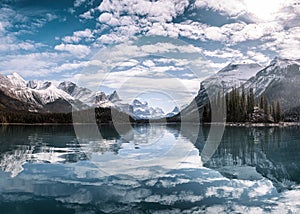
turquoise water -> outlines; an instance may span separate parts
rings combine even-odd
[[[299,187],[300,177],[300,136],[298,127],[261,127],[257,128],[231,127],[226,128],[220,145],[208,161],[204,161],[200,154],[204,148],[210,127],[190,128],[181,129],[179,125],[138,125],[129,130],[116,131],[112,126],[99,126],[101,137],[95,135],[90,126],[80,126],[81,134],[76,137],[73,126],[0,126],[0,213],[191,213],[267,213],[300,213],[300,191]]]

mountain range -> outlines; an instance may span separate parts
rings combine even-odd
[[[74,110],[82,110],[95,107],[108,108],[113,108],[126,113],[137,119],[156,119],[164,117],[178,117],[183,114],[188,115],[193,119],[193,113],[202,112],[204,105],[209,102],[208,90],[211,96],[219,90],[225,93],[230,92],[233,87],[239,88],[243,87],[248,92],[252,88],[256,99],[263,95],[271,102],[276,100],[280,100],[284,113],[299,120],[300,104],[300,60],[293,60],[276,57],[265,67],[255,63],[230,63],[218,72],[200,83],[200,89],[197,95],[190,104],[180,110],[177,106],[171,113],[165,113],[161,108],[149,106],[147,102],[134,99],[131,104],[123,102],[116,91],[108,95],[101,91],[95,92],[68,81],[64,81],[57,85],[49,81],[40,81],[34,80],[26,81],[17,73],[5,76],[0,73],[0,110],[15,111],[25,111],[43,113],[48,112],[65,113]]]
[[[0,74],[0,109],[11,111],[27,111],[31,112],[44,113],[48,112],[53,113],[67,113],[78,110],[79,111],[95,107],[108,108],[114,108],[128,114],[137,119],[151,119],[164,117],[165,115],[162,109],[157,107],[155,108],[149,106],[147,102],[142,102],[137,99],[135,99],[130,105],[122,101],[116,91],[108,95],[101,91],[95,92],[89,89],[79,86],[71,81],[64,81],[56,85],[49,81],[42,81],[34,80],[26,81],[16,72],[6,76]]]

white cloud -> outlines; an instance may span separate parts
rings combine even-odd
[[[74,7],[78,7],[82,5],[83,4],[89,0],[75,0],[74,3]]]
[[[79,15],[80,18],[87,19],[93,19],[94,17],[92,15],[90,10],[85,12],[84,13]]]
[[[276,53],[281,57],[292,59],[299,59],[300,53],[299,47],[300,45],[300,27],[294,27],[285,31],[281,30],[283,31],[276,32],[269,36],[265,38],[264,43],[258,47],[262,49],[263,50],[268,50],[272,51]]]
[[[93,34],[91,30],[90,29],[86,29],[82,31],[77,31],[73,32],[73,35],[71,36],[66,36],[61,40],[67,43],[77,43],[81,41],[83,39],[91,39],[93,38]]]
[[[293,0],[266,0],[262,1],[258,0],[195,0],[194,6],[198,8],[208,8],[230,16],[235,18],[243,16],[246,16],[256,22],[278,20],[281,13],[293,4]]]
[[[233,32],[233,35],[231,40],[234,42],[240,42],[250,40],[255,40],[260,39],[264,36],[270,35],[276,32],[281,31],[283,30],[283,26],[282,26],[275,22],[271,22],[269,23],[251,24],[245,25],[241,31]]]
[[[153,2],[145,0],[121,0],[113,1],[105,0],[99,5],[98,9],[102,12],[98,19],[100,23],[108,25],[115,28],[110,32],[116,36],[109,35],[104,37],[99,40],[100,42],[102,41],[106,43],[117,41],[121,41],[121,39],[116,39],[117,37],[122,38],[126,37],[127,39],[133,37],[137,34],[143,32],[150,32],[146,35],[160,35],[174,37],[178,37],[178,31],[171,25],[167,25],[161,26],[162,23],[169,22],[179,15],[183,13],[185,9],[189,4],[188,0],[160,0]]]
[[[120,42],[123,41],[123,42],[129,39],[129,38],[123,35],[121,35],[114,33],[110,33],[112,34],[105,34],[100,36],[97,40],[98,43],[103,44],[115,44]]]
[[[66,55],[62,53],[63,54],[44,52],[41,53],[18,54],[17,54],[5,56],[0,62],[0,65],[3,72],[8,73],[17,72],[21,74],[22,76],[27,77],[36,77],[49,75],[51,73],[56,72],[52,69],[57,67],[59,62],[61,62],[64,58],[65,60]]]
[[[115,12],[119,14],[126,14],[143,16],[147,16],[150,20],[155,21],[170,21],[178,15],[183,13],[185,8],[189,5],[188,0],[160,0],[151,2],[146,0],[118,0],[114,1],[104,0],[98,7],[100,11],[107,12]]]
[[[112,15],[111,13],[105,13],[107,12],[103,13],[99,16],[99,21],[104,24],[106,24],[111,26],[115,26],[119,25],[119,20]]]
[[[65,63],[53,68],[54,71],[58,73],[71,70],[72,71],[89,66],[89,61],[83,61],[81,62]]]
[[[264,64],[270,61],[270,58],[267,56],[259,52],[254,51],[250,50],[248,51],[247,52],[247,56],[248,54],[249,58],[259,63]]]
[[[223,12],[231,16],[236,16],[240,15],[246,10],[246,6],[243,1],[239,0],[196,0],[194,4],[195,7],[204,8],[210,8],[218,11]]]
[[[231,59],[242,58],[244,56],[242,52],[238,50],[227,48],[223,49],[220,49],[212,51],[205,50],[204,49],[203,54],[210,57],[215,57],[224,59],[233,60]]]
[[[54,49],[60,51],[65,51],[69,52],[74,56],[80,58],[82,58],[86,56],[90,53],[90,48],[87,46],[79,44],[78,45],[70,44],[60,44],[55,46]]]

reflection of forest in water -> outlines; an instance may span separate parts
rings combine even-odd
[[[33,161],[41,156],[34,155],[41,153],[56,153],[60,162],[73,162],[88,159],[90,154],[111,152],[117,155],[123,144],[132,141],[135,145],[134,149],[139,149],[140,144],[146,144],[150,142],[152,138],[163,138],[165,133],[169,133],[173,134],[175,138],[182,137],[195,145],[201,153],[209,133],[210,127],[206,126],[200,127],[192,125],[168,124],[169,125],[137,125],[131,130],[126,129],[117,131],[113,126],[101,126],[96,129],[100,131],[102,139],[95,139],[95,131],[87,125],[80,127],[81,133],[81,139],[79,143],[72,126],[0,126],[0,163],[3,171],[8,171],[14,169],[7,168],[10,162],[17,161],[21,164],[25,161]],[[255,171],[271,180],[279,187],[288,188],[300,183],[300,160],[299,127],[226,127],[222,140],[216,151],[210,160],[204,164],[205,167],[216,169],[228,178],[238,178],[231,172],[232,168],[236,171],[245,166],[253,167]],[[52,162],[50,158],[44,161]]]
[[[299,134],[300,128],[296,126],[289,127],[226,127],[221,143],[211,159],[203,165],[204,166],[218,170],[224,175],[231,178],[235,178],[235,176],[229,172],[224,172],[224,170],[230,171],[232,169],[238,170],[245,166],[253,166],[258,173],[271,180],[280,188],[289,188],[296,184],[300,184],[300,158],[299,154],[300,150],[300,138]],[[209,131],[209,127],[203,127],[202,131],[203,135],[198,138],[196,145],[200,152],[203,148],[204,142],[207,138]],[[180,132],[187,138],[191,133]]]

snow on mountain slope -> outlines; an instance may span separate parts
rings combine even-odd
[[[273,60],[272,60],[268,66],[260,71],[257,75],[249,79],[244,85],[247,91],[251,89],[249,88],[253,88],[255,96],[258,97],[262,95],[262,94],[266,95],[269,100],[269,102],[273,101],[280,100],[283,108],[285,110],[300,106],[300,60],[294,60],[284,59],[277,57]]]
[[[202,111],[203,106],[209,102],[210,97],[215,95],[220,92],[228,92],[234,87],[239,87],[246,83],[248,79],[255,76],[262,68],[259,64],[253,63],[249,64],[243,63],[245,64],[238,64],[230,63],[225,67],[215,74],[200,83],[200,88],[197,95],[191,103],[181,110],[182,115],[185,115],[185,119],[190,121],[194,121],[194,117],[195,118],[199,117],[199,111]]]
[[[14,88],[10,90],[15,93],[21,100],[29,102],[33,102],[44,105],[55,101],[59,99],[62,99],[68,101],[74,100],[74,98],[62,90],[58,88],[52,83],[48,81],[44,82],[35,80],[30,80],[27,84],[23,84],[22,87]],[[22,86],[19,83],[18,86]]]
[[[114,105],[109,98],[104,92],[95,92],[89,89],[82,87],[79,86],[72,82],[68,81],[64,81],[59,84],[58,88],[64,91],[74,98],[75,99],[79,100],[85,104],[92,107],[101,107],[106,108],[114,106]],[[111,98],[115,97],[112,93]]]
[[[239,87],[244,84],[247,80],[256,75],[262,68],[263,67],[258,64],[254,63],[248,64],[235,64],[231,63],[214,75],[208,78],[201,83],[207,88],[214,85],[221,85],[224,89],[226,91],[230,90],[233,87]]]
[[[178,107],[176,107],[178,106],[174,107],[174,109],[170,112],[167,114],[166,113],[166,117],[171,117],[177,115],[180,111]]]
[[[33,91],[38,94],[39,100],[43,103],[41,104],[45,104],[53,102],[56,100],[61,99],[68,101],[70,101],[74,100],[74,98],[62,90],[58,89],[55,85],[50,82],[45,82],[41,88],[37,89],[30,89]]]
[[[6,76],[2,75],[0,77],[0,90],[7,96],[20,101],[27,104],[32,107],[28,111],[39,111],[43,109],[48,112],[47,108],[45,109],[46,105],[50,105],[52,110],[56,112],[65,111],[70,108],[70,104],[74,104],[82,106],[81,103],[77,102],[74,98],[62,90],[57,88],[54,84],[49,81],[45,82],[33,80],[26,83],[26,82],[18,73],[14,73]]]
[[[7,75],[7,77],[12,84],[17,87],[21,87],[22,88],[26,86],[26,81],[17,73],[15,72],[10,75]]]
[[[134,118],[141,119],[153,119],[162,118],[165,114],[161,108],[155,107],[157,108],[149,107],[149,106],[147,102],[142,102],[137,99],[134,99],[131,105],[132,110],[132,114]]]
[[[254,92],[257,97],[261,95],[270,85],[280,81],[286,78],[291,78],[291,82],[289,83],[293,83],[294,79],[299,75],[300,60],[292,60],[284,59],[277,57],[275,57],[266,68],[262,69],[257,75],[251,78],[245,83],[245,87],[246,89],[253,88]]]
[[[84,103],[91,105],[95,103],[96,95],[96,93],[86,88],[82,87],[79,86],[72,82],[68,81],[64,81],[59,84],[58,88],[64,91],[74,98],[75,99],[77,99],[83,102]]]

